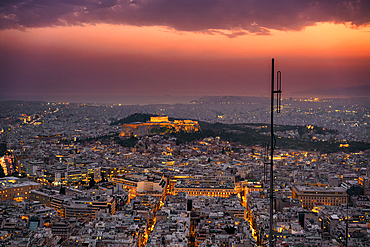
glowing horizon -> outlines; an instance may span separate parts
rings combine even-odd
[[[231,38],[217,33],[213,34],[197,32],[168,30],[168,28],[161,26],[142,27],[106,24],[64,27],[29,28],[25,31],[19,30],[3,30],[0,40],[3,44],[12,41],[10,45],[26,45],[36,48],[41,47],[45,48],[56,47],[63,49],[68,48],[72,50],[101,52],[113,54],[146,54],[156,56],[201,56],[205,58],[221,57],[238,58],[271,57],[271,53],[281,57],[352,57],[370,57],[370,27],[363,27],[355,29],[347,27],[343,24],[325,23],[320,23],[314,26],[310,26],[301,31],[287,31],[269,30],[271,35],[263,35],[251,34]]]
[[[289,93],[325,88],[370,85],[370,27],[365,3],[360,1],[354,2],[329,3],[318,1],[303,3],[280,4],[272,0],[268,6],[254,2],[235,2],[227,4],[220,0],[209,2],[189,2],[161,0],[138,1],[133,4],[124,2],[100,3],[87,0],[85,8],[75,3],[55,2],[43,3],[43,9],[31,2],[27,5],[8,4],[0,12],[0,62],[3,69],[0,73],[3,85],[0,97],[12,96],[54,95],[122,95],[264,95],[269,91],[270,65],[271,58],[275,58],[277,68],[283,72],[284,92]],[[358,8],[349,8],[355,4]],[[332,9],[342,10],[337,12]]]

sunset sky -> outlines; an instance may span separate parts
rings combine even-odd
[[[110,101],[133,96],[164,96],[243,95],[268,96],[269,91],[271,58],[276,58],[276,68],[283,73],[283,92],[287,97],[295,92],[323,88],[370,85],[370,1],[300,0],[248,0],[111,0],[107,1],[87,0],[15,0],[0,2],[0,100],[18,99],[23,100]]]

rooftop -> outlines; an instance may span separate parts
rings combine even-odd
[[[333,193],[337,192],[344,193],[345,191],[345,189],[341,187],[314,187],[302,186],[298,185],[294,187],[300,192],[310,192],[314,193],[319,192],[317,193],[329,192]]]

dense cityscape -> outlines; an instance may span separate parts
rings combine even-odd
[[[316,0],[294,1],[280,0],[248,1],[202,0],[7,0],[0,3],[0,247],[168,247],[370,247],[370,34],[370,0]]]
[[[261,97],[209,96],[183,104],[132,105],[22,101],[0,101],[0,208],[0,246],[179,246],[231,246],[240,247],[269,245],[270,188],[269,157],[270,120],[269,99]],[[281,113],[275,113],[274,185],[273,246],[370,246],[370,176],[369,172],[370,150],[370,98],[283,98]]]

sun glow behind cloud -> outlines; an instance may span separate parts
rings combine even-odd
[[[351,29],[342,24],[320,23],[314,26],[309,26],[301,31],[287,31],[269,30],[270,35],[259,35],[252,33],[232,38],[219,34],[217,29],[212,32],[179,31],[162,26],[138,26],[103,24],[77,26],[29,28],[25,31],[13,29],[0,31],[0,65],[3,69],[0,75],[5,85],[2,89],[2,95],[59,95],[86,95],[85,99],[97,95],[134,95],[216,95],[220,94],[233,95],[268,95],[270,75],[270,59],[275,56],[277,63],[277,68],[283,71],[284,83],[284,91],[287,95],[292,92],[323,87],[344,87],[368,84],[370,61],[370,28]]]
[[[224,35],[195,32],[180,32],[157,26],[149,27],[140,27],[104,24],[66,27],[34,28],[26,31],[12,30],[4,30],[1,35],[0,42],[4,44],[39,49],[65,49],[78,52],[117,54],[141,54],[165,57],[196,57],[204,59],[217,57],[238,58],[269,57],[273,56],[282,57],[370,57],[370,28],[352,29],[341,24],[337,25],[332,23],[321,23],[315,26],[308,27],[303,31],[282,31],[270,30],[271,35],[262,35],[250,34],[230,39]]]

